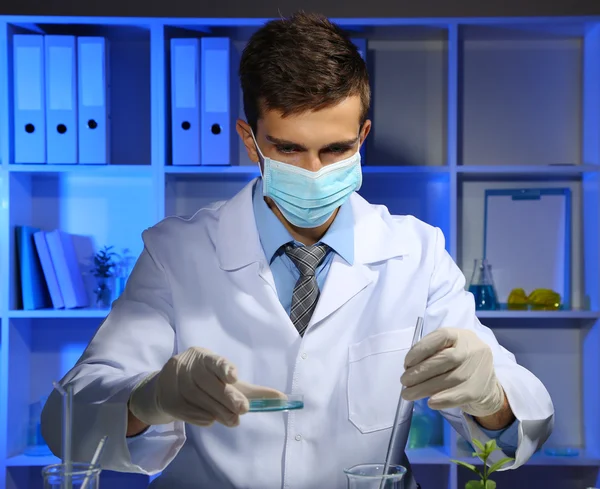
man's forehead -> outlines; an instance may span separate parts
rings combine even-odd
[[[356,140],[360,130],[360,111],[348,106],[336,106],[328,108],[296,114],[283,115],[280,111],[272,110],[264,112],[258,122],[259,130],[262,137],[270,136],[270,141],[281,140],[310,146],[331,144],[337,142]]]

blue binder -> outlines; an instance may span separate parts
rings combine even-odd
[[[201,159],[202,165],[230,165],[232,153],[231,133],[230,80],[230,38],[215,38],[207,37],[201,39]]]
[[[32,310],[51,307],[52,303],[38,254],[34,242],[34,235],[40,229],[27,226],[16,226],[16,237],[17,255],[19,266],[19,274],[21,289],[22,307],[26,310]]]
[[[44,37],[40,35],[17,34],[13,36],[14,129],[14,162],[39,164],[46,163],[46,139],[45,102]]]
[[[77,42],[78,88],[78,103],[79,121],[78,134],[79,138],[78,151],[78,160],[80,164],[110,164],[110,133],[109,100],[108,41],[102,37],[78,37]]]
[[[172,165],[200,165],[200,105],[199,101],[200,93],[200,40],[192,38],[184,39],[171,39],[171,109]]]
[[[75,164],[78,160],[77,146],[78,142],[77,129],[77,105],[76,40],[75,36],[47,35],[45,39],[46,66],[46,123],[47,145],[47,164]]]

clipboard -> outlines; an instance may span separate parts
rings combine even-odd
[[[571,190],[567,188],[523,188],[519,189],[489,189],[485,191],[484,233],[483,256],[490,263],[499,303],[506,304],[510,292],[515,288],[523,288],[528,295],[536,288],[551,289],[560,294],[563,308],[569,310],[571,302]]]

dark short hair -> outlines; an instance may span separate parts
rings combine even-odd
[[[247,121],[255,132],[257,122],[261,115],[261,110],[276,110],[286,116],[334,106],[350,96],[359,95],[362,105],[360,124],[366,119],[370,103],[370,91],[367,67],[357,48],[342,29],[322,15],[299,12],[288,18],[269,21],[252,35],[241,56],[239,72],[243,94],[244,109]]]

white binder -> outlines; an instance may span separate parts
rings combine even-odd
[[[45,35],[46,73],[46,126],[47,164],[74,164],[78,162],[77,111],[77,101],[76,40],[75,36],[57,35]]]
[[[484,256],[492,266],[492,274],[500,303],[506,303],[511,290],[515,288],[523,288],[527,294],[538,288],[552,289],[561,295],[564,308],[569,309],[571,301],[571,273],[570,269],[571,249],[571,196],[569,188],[524,188],[504,190],[500,189],[485,190]]]
[[[77,43],[78,86],[79,134],[78,152],[80,164],[110,164],[110,129],[109,98],[108,41],[102,37],[78,37]]]
[[[200,43],[198,39],[188,38],[184,39],[171,39],[171,120],[172,142],[172,165],[200,165],[200,86]]]
[[[207,37],[201,39],[201,159],[202,165],[231,165],[231,135],[230,64],[230,38],[215,38]]]
[[[14,163],[46,163],[45,97],[44,46],[44,37],[40,35],[18,34],[13,36],[14,130]]]

